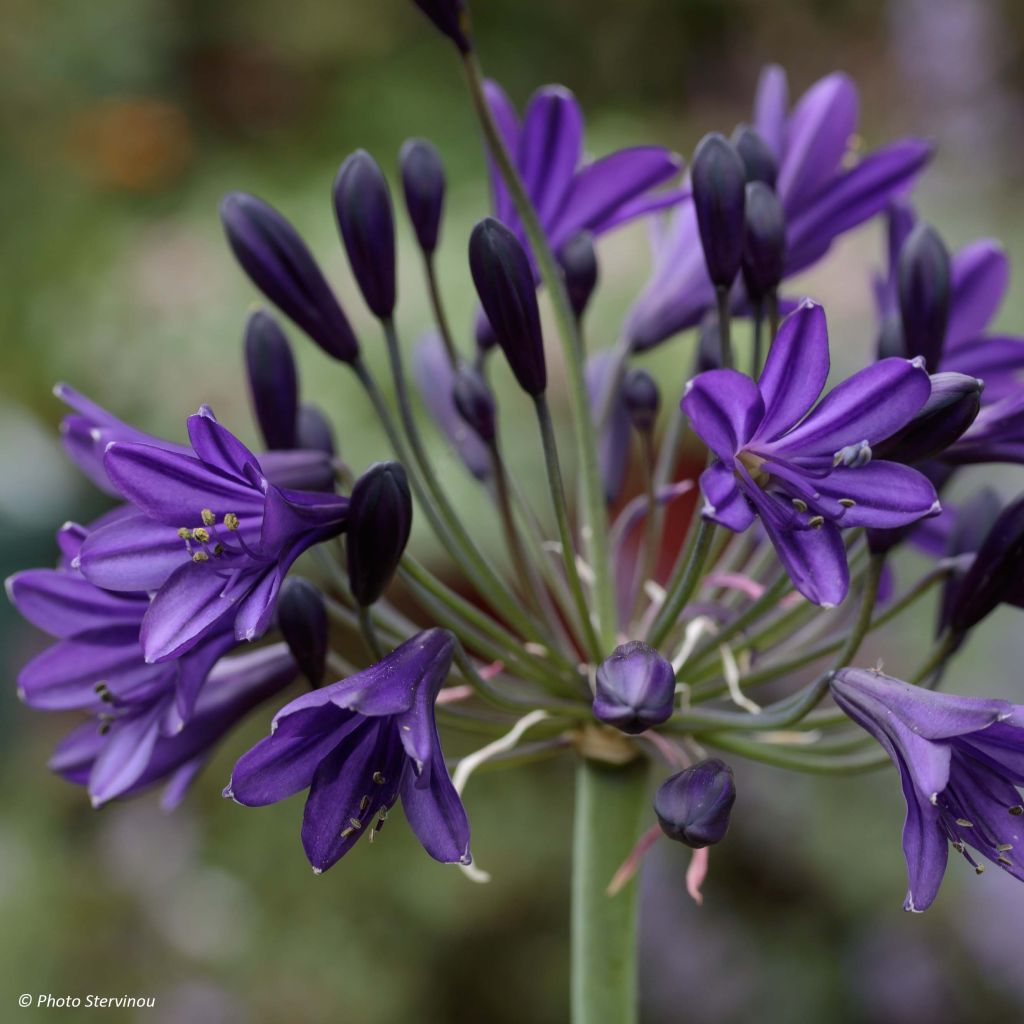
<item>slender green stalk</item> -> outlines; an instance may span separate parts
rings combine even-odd
[[[872,770],[891,763],[887,755],[877,749],[845,755],[829,755],[798,747],[762,743],[730,733],[716,733],[702,736],[701,742],[767,764],[811,774],[838,775],[851,774]]]
[[[385,650],[377,633],[372,620],[369,607],[360,604],[357,609],[357,616],[361,632],[370,654],[374,662],[380,661],[385,655]]]
[[[751,376],[755,381],[759,378],[763,362],[764,305],[763,301],[758,301],[755,306],[753,320],[753,342],[751,364]]]
[[[583,759],[577,767],[572,886],[572,947],[571,1024],[635,1024],[637,1017],[636,940],[637,879],[632,880],[612,898],[605,891],[617,869],[629,855],[639,831],[647,778],[647,762],[642,759],[620,767]]]
[[[715,527],[701,518],[697,531],[693,547],[688,559],[677,567],[678,571],[669,582],[664,602],[648,633],[647,642],[655,648],[660,646],[675,625],[681,612],[693,595],[700,580],[715,533]]]
[[[778,292],[774,289],[767,297],[767,308],[769,324],[769,350],[778,332],[780,319]]]
[[[489,150],[500,173],[522,223],[552,305],[562,347],[578,452],[585,511],[584,536],[588,544],[589,562],[594,572],[597,617],[604,647],[613,647],[616,630],[614,594],[611,577],[603,487],[598,462],[596,431],[590,412],[588,395],[583,370],[583,349],[564,281],[534,207],[507,150],[484,94],[482,72],[475,53],[464,54],[463,63],[471,98]]]
[[[549,407],[545,394],[535,396],[535,406],[542,442],[550,492],[555,514],[567,580],[582,623],[584,643],[589,655],[596,665],[602,660],[602,645],[590,616],[589,604],[580,579],[576,558],[576,551],[570,523],[555,435]]]
[[[948,629],[940,638],[931,655],[919,669],[911,681],[916,685],[927,685],[929,677],[941,670],[950,656],[954,653],[960,640],[958,636]]]
[[[871,628],[871,621],[877,600],[878,593],[885,562],[885,554],[873,554],[870,559],[865,579],[857,618],[847,640],[840,653],[836,665],[837,670],[849,664],[856,655],[861,643]]]
[[[730,292],[728,288],[719,285],[716,289],[716,299],[718,318],[719,345],[721,366],[728,369],[734,367],[734,363],[731,339],[731,319]]]
[[[645,486],[646,512],[643,537],[640,552],[637,559],[637,569],[632,581],[631,590],[633,597],[633,615],[637,614],[642,606],[644,594],[644,583],[653,577],[658,551],[658,524],[656,518],[657,503],[654,478],[655,470],[655,455],[652,431],[644,430],[640,436]]]
[[[424,253],[424,269],[430,301],[435,321],[446,352],[453,370],[458,368],[459,359],[440,292],[433,255]]]

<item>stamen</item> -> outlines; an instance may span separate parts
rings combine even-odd
[[[1019,816],[1024,814],[1024,805],[1016,805],[1009,807],[1009,813],[1014,816]]]
[[[369,796],[365,795],[361,798],[360,805],[360,811],[363,812],[369,807],[371,801]]]
[[[812,528],[817,529],[823,526],[825,521],[824,517],[820,515],[817,515],[808,520],[808,526]]]
[[[353,827],[348,827],[341,831],[340,837],[344,839],[349,837],[355,830]]]
[[[801,513],[806,513],[808,510],[808,505],[802,500],[798,498],[792,499],[792,504],[797,511]]]
[[[855,499],[847,498],[838,498],[838,503],[845,508],[850,508],[855,507],[856,503]]]
[[[997,844],[995,848],[998,852],[1007,852],[1013,850],[1013,844],[1004,843],[1002,844]]]
[[[982,875],[985,869],[983,864],[975,864],[975,871],[977,875]]]
[[[375,771],[372,776],[372,780],[375,784],[382,785],[386,782],[385,776],[379,771]]]
[[[955,823],[959,826],[963,828],[974,828],[973,823],[964,818],[955,818]]]
[[[210,539],[209,531],[202,527],[193,529],[191,535],[194,540],[204,544],[209,543]]]
[[[997,859],[998,863],[1004,866],[1011,867],[1013,866],[1013,862],[1008,858],[1001,854]]]
[[[214,525],[216,518],[212,510],[208,509],[201,510],[201,518],[204,525],[208,527]]]
[[[225,528],[232,532],[237,531],[239,527],[239,519],[237,515],[233,513],[228,513],[224,516],[223,523]]]
[[[183,540],[187,541],[191,539],[192,535],[192,531],[186,527],[180,527],[177,532],[179,537]]]
[[[362,829],[362,823],[358,818],[350,817],[349,821],[353,829]]]
[[[200,563],[209,561],[209,555],[204,551],[197,551],[192,554],[192,561],[196,563]]]

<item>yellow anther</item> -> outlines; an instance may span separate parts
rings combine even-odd
[[[185,527],[180,527],[177,532],[180,538],[187,541],[192,538],[192,532],[189,528]]]
[[[954,821],[959,827],[968,828],[973,828],[973,824],[968,820],[964,818],[958,818]]]
[[[202,521],[205,526],[212,526],[216,522],[216,518],[212,510],[208,509],[203,509],[201,512],[201,517]]]
[[[812,528],[817,529],[823,526],[825,521],[823,516],[817,514],[808,520],[808,526]]]
[[[379,771],[375,771],[372,776],[372,781],[376,784],[381,785],[385,783],[386,779],[384,775]]]
[[[355,830],[354,828],[348,827],[341,832],[340,836],[344,839],[349,837]]]
[[[192,561],[195,563],[201,563],[209,560],[209,555],[204,551],[195,551],[192,556]]]
[[[226,529],[233,532],[239,528],[239,519],[237,515],[233,513],[229,513],[224,516],[223,522]]]
[[[363,812],[369,807],[371,801],[369,796],[365,795],[361,798],[360,805],[360,811]]]
[[[807,504],[802,500],[797,498],[791,500],[794,507],[798,512],[803,513],[807,512],[808,508]]]
[[[204,544],[210,542],[210,533],[204,528],[200,527],[192,530],[192,539]]]
[[[358,829],[362,828],[362,823],[358,818],[350,817],[349,821],[353,829]]]
[[[855,500],[848,498],[838,498],[838,503],[845,508],[853,508],[856,504]]]
[[[1002,844],[997,844],[995,848],[1000,852],[1007,852],[1013,850],[1013,844],[1004,843]]]

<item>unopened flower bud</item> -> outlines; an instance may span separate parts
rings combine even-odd
[[[785,265],[786,237],[785,217],[781,203],[773,190],[761,181],[754,181],[746,185],[744,241],[742,267],[745,286],[750,299],[758,301],[776,290],[782,279]]]
[[[323,596],[317,587],[302,577],[288,577],[282,585],[277,604],[277,622],[291,653],[302,672],[314,688],[323,684],[329,640],[329,629],[327,611]]]
[[[468,12],[464,0],[413,0],[416,5],[435,25],[439,30],[451,40],[462,53],[468,53],[471,49]]]
[[[587,231],[576,235],[563,245],[558,254],[558,261],[562,269],[570,303],[577,318],[581,318],[598,283],[598,263],[592,236]]]
[[[628,411],[632,425],[638,432],[645,433],[651,431],[656,421],[660,403],[660,394],[654,378],[645,369],[633,368],[627,372],[623,380],[622,389],[623,400]]]
[[[983,381],[960,373],[947,372],[930,375],[931,393],[926,403],[910,422],[896,434],[875,447],[875,457],[910,464],[933,458],[952,445],[973,423],[980,409]]]
[[[938,626],[940,633],[947,627],[965,576],[973,562],[975,556],[1001,512],[1002,501],[996,491],[989,487],[983,487],[956,509],[954,522],[947,539],[944,555],[954,563],[944,583],[940,605]],[[961,564],[965,558],[968,564]]]
[[[732,769],[720,760],[712,758],[701,762],[671,777],[660,786],[654,797],[654,810],[665,835],[696,850],[719,842],[726,835],[736,794]]]
[[[949,621],[954,632],[963,634],[980,622],[1004,600],[1018,601],[1022,594],[1021,567],[1024,562],[1024,498],[1019,498],[999,515],[985,537],[970,568],[965,575],[950,608]]]
[[[225,197],[219,210],[232,252],[245,272],[264,295],[301,328],[328,354],[344,362],[353,362],[359,355],[359,346],[348,320],[314,259],[293,226],[279,213],[263,201],[245,193],[235,192]]]
[[[328,418],[318,407],[308,404],[302,404],[298,411],[296,433],[296,447],[303,449],[322,451],[333,457],[337,452],[333,428]]]
[[[716,287],[730,288],[740,269],[743,250],[746,171],[742,160],[730,142],[719,133],[711,133],[702,139],[694,155],[691,171],[693,198],[708,275]]]
[[[638,734],[667,720],[673,712],[675,691],[675,674],[670,663],[655,650],[642,642],[636,641],[621,645],[601,664],[596,673],[596,691],[593,703],[593,711],[596,718],[629,734]]]
[[[475,286],[485,314],[519,384],[530,395],[536,397],[545,391],[547,382],[541,325],[533,274],[527,255],[513,232],[494,218],[487,218],[476,225],[472,233],[469,246],[470,266]]]
[[[382,320],[391,319],[396,301],[396,283],[395,232],[390,192],[384,175],[376,161],[365,151],[359,150],[347,158],[341,166],[334,184],[334,202],[336,217],[352,270],[365,301],[375,316]]]
[[[898,266],[898,281],[904,353],[907,358],[924,357],[927,369],[936,370],[942,358],[949,315],[951,292],[951,278],[950,259],[946,246],[934,228],[923,223],[915,228],[906,240],[900,254]]]
[[[287,339],[276,319],[264,310],[257,310],[248,318],[244,339],[244,353],[253,411],[268,449],[292,449],[298,447],[296,435],[298,400],[298,377],[292,351]]]
[[[456,408],[461,418],[474,433],[485,443],[492,443],[496,436],[496,406],[493,393],[481,374],[471,367],[461,366],[456,374],[453,387],[453,397]]]
[[[409,538],[413,513],[411,496],[405,470],[398,462],[385,462],[372,465],[357,481],[352,491],[347,536],[348,567],[350,587],[357,602],[364,607],[374,604],[388,586],[397,568]]]
[[[399,158],[406,208],[421,249],[428,255],[433,253],[437,245],[444,202],[446,185],[444,169],[439,153],[431,143],[424,139],[409,139],[402,146]]]
[[[762,182],[774,191],[778,173],[778,162],[774,153],[763,137],[751,125],[741,124],[734,131],[731,141],[744,165],[747,183]]]

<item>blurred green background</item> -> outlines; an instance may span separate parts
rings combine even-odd
[[[53,381],[63,378],[138,426],[178,439],[185,416],[205,401],[246,440],[254,442],[241,375],[240,330],[254,294],[230,258],[217,221],[218,198],[232,187],[255,191],[281,207],[311,242],[377,363],[381,346],[345,268],[328,199],[337,164],[357,145],[371,150],[392,175],[399,144],[411,134],[433,138],[449,167],[450,197],[441,257],[444,292],[468,342],[472,301],[464,255],[467,230],[488,208],[482,157],[453,56],[407,0],[103,0],[3,0],[0,40],[0,391],[0,568],[4,573],[53,560],[52,532],[65,518],[88,519],[104,505],[66,465],[57,443]],[[567,1018],[567,928],[571,771],[568,762],[475,778],[467,793],[477,858],[495,877],[483,888],[426,859],[402,825],[319,879],[309,871],[298,840],[301,800],[250,812],[219,798],[234,758],[267,729],[268,710],[231,738],[177,814],[162,816],[151,797],[92,813],[83,794],[46,773],[45,760],[67,723],[27,712],[14,698],[16,668],[44,642],[2,606],[0,616],[7,684],[0,692],[0,1020],[45,1014],[13,1009],[19,993],[155,995],[146,1022],[564,1022]],[[745,120],[761,63],[785,63],[795,95],[834,67],[852,72],[862,86],[863,132],[869,146],[906,131],[935,136],[940,150],[920,203],[953,245],[995,233],[1017,263],[1023,254],[1024,7],[1012,0],[632,0],[479,0],[476,34],[485,65],[521,106],[534,87],[556,80],[574,89],[588,111],[588,149],[597,154],[627,143],[660,142],[688,155],[703,132]],[[924,918],[902,914],[901,801],[894,774],[823,782],[738,764],[739,799],[729,840],[712,854],[704,907],[694,907],[683,890],[684,851],[658,843],[644,865],[641,948],[644,1022],[951,1022],[1023,1019],[1024,892],[996,870],[980,879],[956,861],[939,902]],[[802,285],[828,308],[837,362],[845,370],[865,363],[873,340],[869,275],[882,253],[878,229],[848,237]],[[332,413],[345,458],[358,470],[387,449],[344,370],[295,335],[305,394]],[[985,624],[949,674],[950,687],[1023,701],[1020,620],[1004,611]],[[603,288],[588,321],[593,346],[609,345],[647,270],[645,228],[635,226],[601,243]],[[403,222],[400,324],[407,341],[429,324],[416,255]],[[870,645],[894,673],[914,665],[931,623],[927,609]],[[668,381],[685,378],[692,342],[669,345],[647,361]],[[435,439],[445,478],[471,519],[479,494]],[[1017,291],[1000,316],[1003,327],[1024,331],[1024,293]],[[1008,494],[1020,490],[1024,473],[1004,467],[993,478]],[[512,457],[527,473],[536,453],[524,445]],[[904,582],[921,568],[910,559],[898,568]]]

